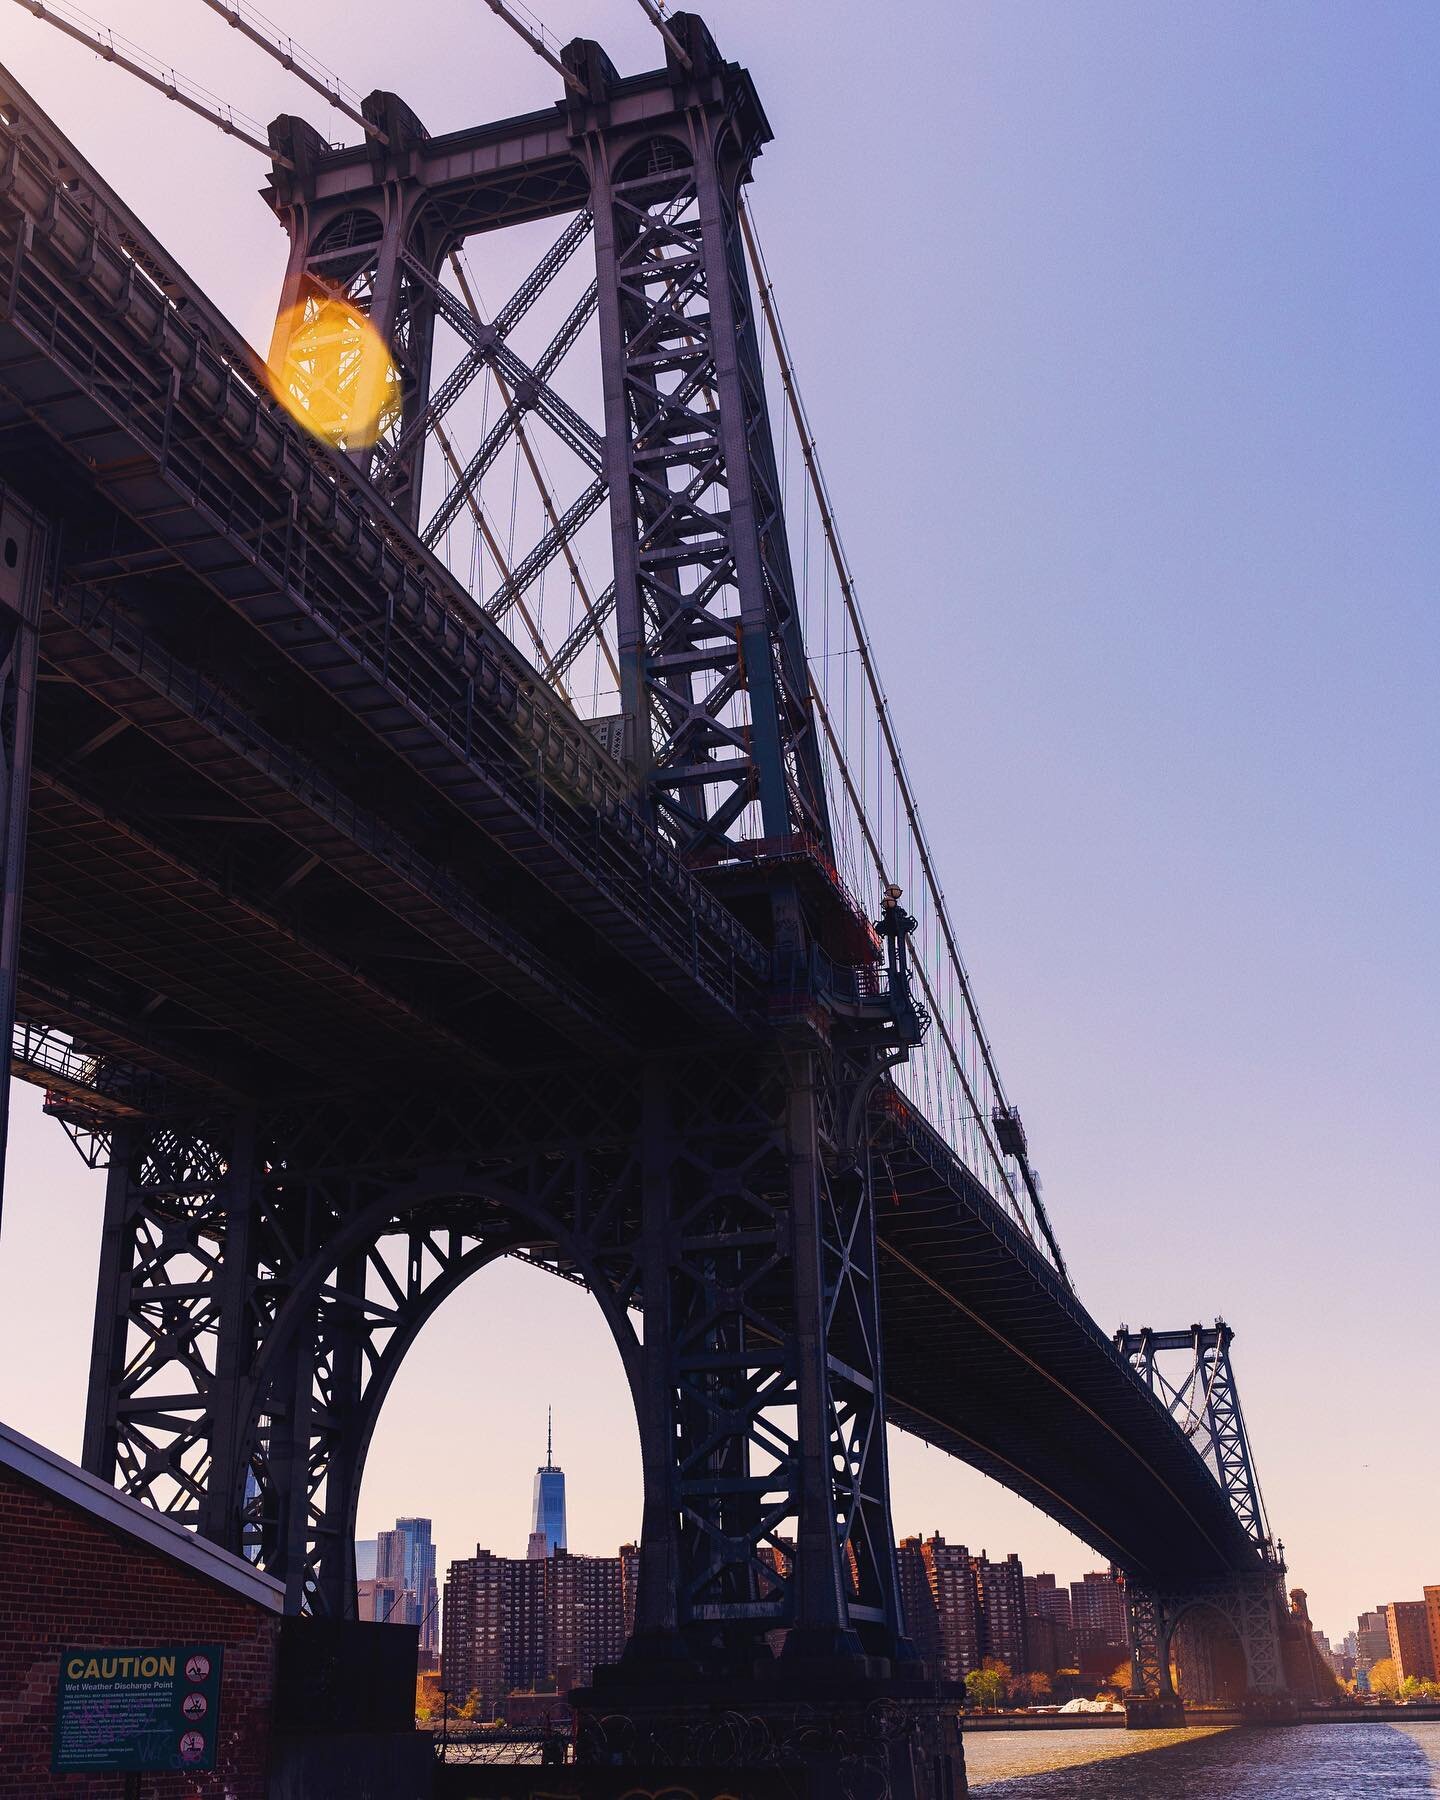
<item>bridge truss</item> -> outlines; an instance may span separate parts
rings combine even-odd
[[[275,122],[272,203],[292,237],[281,317],[324,293],[360,312],[391,349],[394,393],[377,443],[317,444],[269,394],[265,368],[13,83],[0,81],[0,488],[4,545],[5,963],[19,1025],[12,1061],[108,1178],[85,1465],[277,1574],[294,1609],[353,1612],[355,1506],[371,1431],[395,1369],[436,1304],[495,1256],[517,1254],[589,1288],[615,1334],[640,1419],[645,1494],[635,1666],[749,1682],[766,1633],[784,1630],[788,1672],[915,1677],[898,1598],[883,1427],[888,1414],[1026,1492],[1156,1593],[1176,1566],[1220,1582],[1264,1567],[1251,1519],[1076,1301],[958,955],[741,193],[769,130],[752,84],[693,15],[671,14],[667,67],[627,79],[588,41],[566,47],[569,96],[552,110],[435,140],[395,95],[366,99],[367,143],[337,152],[298,118]],[[502,307],[487,313],[464,246],[507,230],[550,233]],[[920,1709],[889,1750],[899,1791],[928,1791],[942,1727]],[[1127,1460],[1123,1495],[1095,1455],[1096,1437]]]

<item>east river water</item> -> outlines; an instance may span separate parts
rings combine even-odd
[[[1393,1724],[1369,1722],[1257,1729],[1156,1731],[1074,1730],[970,1733],[963,1740],[972,1794],[1000,1800],[1393,1800],[1440,1796],[1440,1723]]]

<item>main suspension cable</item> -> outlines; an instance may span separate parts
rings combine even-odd
[[[502,0],[485,0],[491,10],[557,72],[572,91],[583,98],[587,92],[584,83],[569,69],[546,41],[548,34],[543,24],[528,7],[523,8],[531,23],[527,24]],[[518,4],[520,0],[512,0],[512,4]]]
[[[204,4],[250,41],[319,94],[333,107],[355,122],[373,140],[388,146],[388,134],[369,120],[356,102],[360,97],[334,73],[301,47],[273,21],[243,0],[201,0]]]
[[[275,154],[264,135],[261,123],[238,111],[198,84],[192,82],[130,40],[117,36],[110,28],[66,0],[14,0],[33,15],[217,127],[288,169],[294,166],[287,157]]]
[[[672,30],[661,9],[653,0],[638,0],[638,4],[661,35],[681,66],[688,71],[693,69],[692,59]]]

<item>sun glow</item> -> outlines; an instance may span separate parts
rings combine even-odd
[[[295,305],[280,311],[266,368],[271,392],[303,427],[322,440],[344,450],[371,446],[400,413],[400,374],[382,336],[350,300],[313,283]]]

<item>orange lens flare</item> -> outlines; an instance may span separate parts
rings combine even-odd
[[[272,394],[308,432],[344,451],[371,446],[400,413],[400,375],[383,338],[362,312],[348,300],[316,285],[278,316],[266,373]]]

